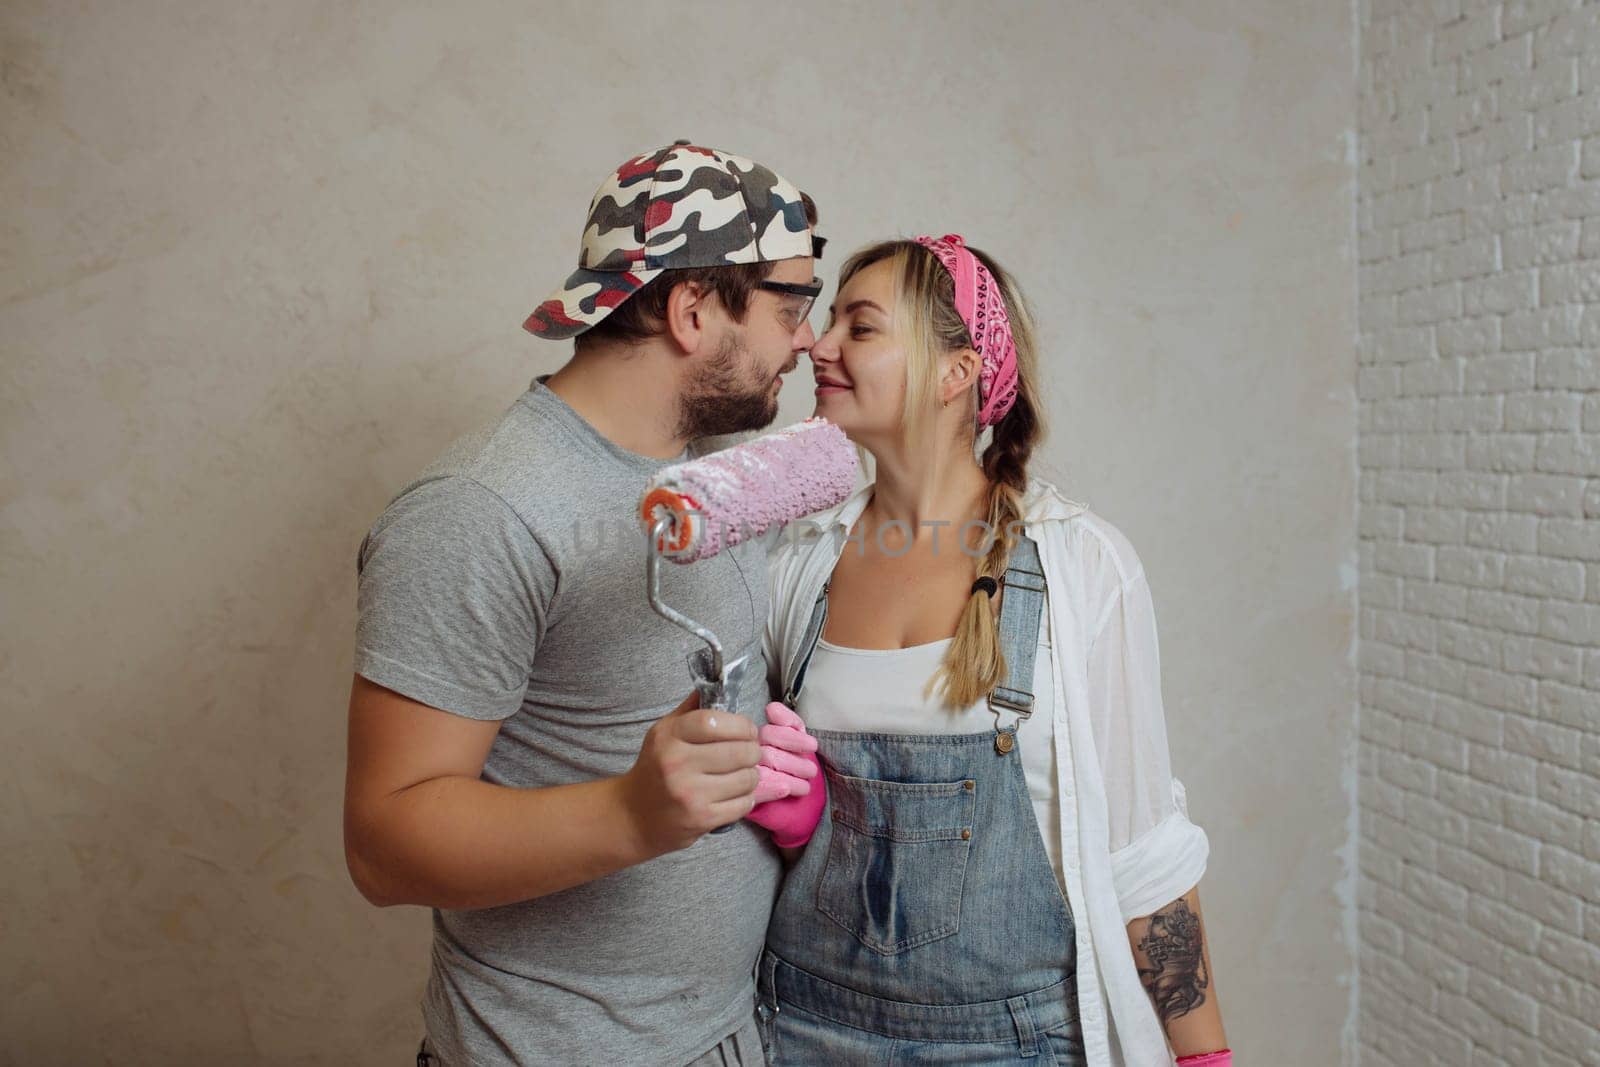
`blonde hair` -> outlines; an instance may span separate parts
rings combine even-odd
[[[894,328],[906,354],[907,376],[902,422],[907,446],[929,439],[938,389],[941,355],[973,346],[971,337],[955,306],[953,279],[934,254],[912,240],[890,240],[869,246],[853,254],[842,267],[839,283],[841,290],[856,273],[879,262],[891,263],[895,296]],[[1014,405],[992,429],[992,436],[978,461],[989,484],[987,523],[991,533],[986,551],[978,561],[976,575],[1001,579],[1021,524],[1021,502],[1027,488],[1027,463],[1044,430],[1037,390],[1037,352],[1032,311],[1012,278],[988,254],[967,246],[994,277],[1006,306],[1017,357],[1018,391]],[[962,709],[983,698],[1007,675],[989,595],[980,589],[970,594],[945,657],[924,691],[925,698],[940,688],[945,706]],[[967,414],[961,432],[970,451],[977,449],[979,389],[975,386],[962,395]]]

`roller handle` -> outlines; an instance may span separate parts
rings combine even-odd
[[[702,708],[718,708],[737,715],[739,685],[750,662],[748,654],[728,663],[724,658],[722,646],[714,632],[665,603],[660,592],[660,553],[670,543],[667,539],[675,524],[671,515],[662,515],[652,523],[647,548],[647,591],[650,604],[657,613],[706,643],[688,656],[689,671]],[[729,832],[737,823],[731,823],[714,829],[710,833],[719,834]]]
[[[699,648],[688,656],[689,668],[694,687],[699,695],[701,708],[715,708],[737,715],[738,693],[738,684],[742,679],[749,657],[742,657],[726,665],[725,678],[714,674],[714,659],[721,659],[709,648]],[[721,834],[731,831],[738,823],[730,823],[708,831],[713,834]]]

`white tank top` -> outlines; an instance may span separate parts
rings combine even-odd
[[[992,732],[997,723],[985,698],[959,711],[946,710],[935,697],[923,699],[923,688],[940,665],[952,638],[897,649],[877,650],[839,646],[819,638],[794,708],[809,729],[914,734],[948,734]],[[1060,887],[1065,885],[1060,856],[1060,814],[1056,786],[1053,716],[1054,706],[1048,604],[1040,621],[1039,643],[1034,666],[1034,711],[1018,725],[1017,740],[1028,790],[1045,850]],[[1005,729],[1018,722],[1018,714],[1002,708],[998,724]]]

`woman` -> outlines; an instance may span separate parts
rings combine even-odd
[[[758,1012],[770,1061],[781,1064],[896,1062],[1078,1064],[1181,1064],[1230,1062],[1201,929],[1196,887],[1209,849],[1204,832],[1187,819],[1181,783],[1170,774],[1151,598],[1138,555],[1116,527],[1026,472],[1042,428],[1032,324],[1017,288],[992,259],[953,236],[874,244],[846,262],[826,332],[813,345],[818,414],[830,418],[875,459],[876,481],[800,528],[822,536],[788,537],[772,551],[772,607],[766,649],[771,684],[799,719],[773,704],[773,717],[815,737],[825,790],[760,806],[751,815],[785,844],[803,841],[780,893],[759,970]],[[992,426],[992,436],[976,460],[979,434]]]

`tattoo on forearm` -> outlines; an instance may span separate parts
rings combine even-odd
[[[1151,967],[1139,969],[1140,978],[1152,999],[1163,1026],[1197,1008],[1204,1002],[1210,976],[1205,972],[1202,933],[1199,917],[1180,899],[1150,917],[1150,926],[1137,947],[1148,957]]]

